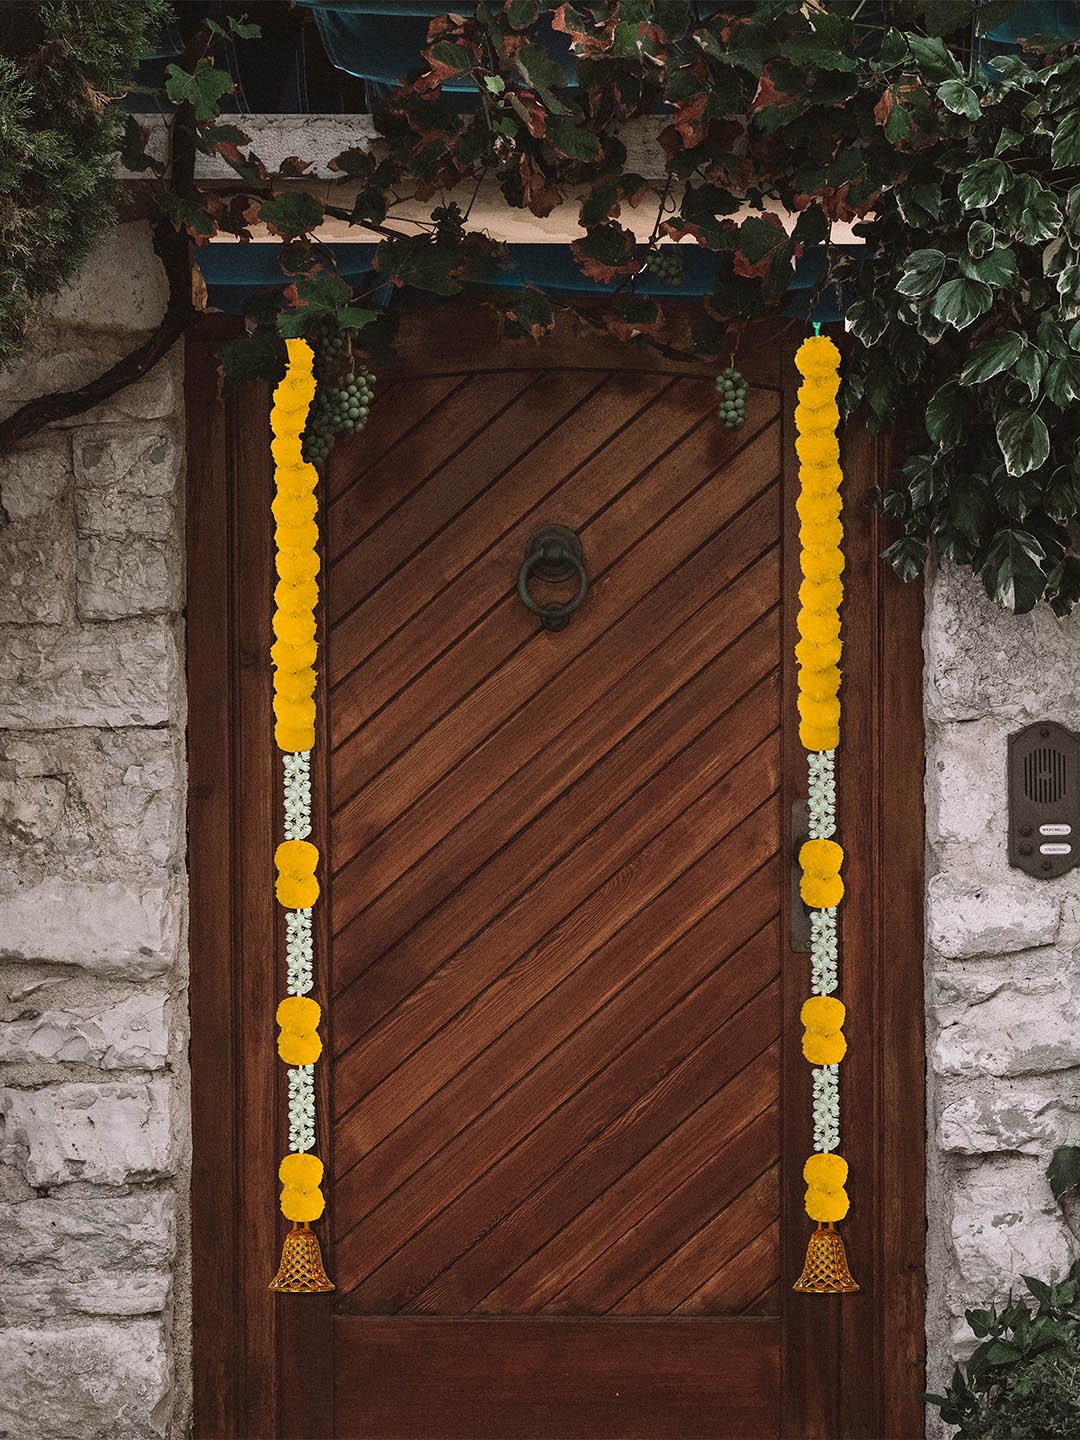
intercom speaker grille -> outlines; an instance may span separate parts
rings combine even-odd
[[[1039,805],[1058,803],[1066,796],[1066,755],[1053,746],[1042,746],[1028,753],[1024,758],[1024,779],[1025,795],[1028,800]]]

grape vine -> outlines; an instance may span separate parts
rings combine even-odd
[[[746,422],[745,401],[748,390],[747,382],[740,372],[732,364],[718,376],[715,383],[718,399],[718,418],[726,428],[733,429],[739,428]]]
[[[326,321],[313,328],[310,336],[315,352],[314,370],[316,381],[316,391],[302,438],[303,458],[321,470],[327,460],[337,435],[356,433],[366,425],[374,394],[375,374],[358,369],[349,334],[332,321]]]

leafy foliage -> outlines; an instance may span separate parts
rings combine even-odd
[[[125,91],[150,34],[169,11],[163,0],[42,0],[37,5],[0,7],[0,194],[5,198],[0,206],[0,365],[6,363],[20,346],[37,300],[54,292],[76,272],[98,236],[114,218],[118,191],[114,179],[117,152],[123,142],[124,118],[114,99]]]
[[[966,1311],[967,1322],[980,1343],[965,1366],[957,1366],[945,1394],[923,1396],[939,1409],[945,1423],[959,1426],[956,1440],[1072,1440],[1080,1431],[1080,1260],[1061,1282],[1048,1283],[1029,1276],[1022,1277],[1035,1306],[1024,1299],[1009,1302],[1001,1311],[996,1306]]]

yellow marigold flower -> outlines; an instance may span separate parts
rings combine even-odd
[[[841,546],[843,538],[842,522],[837,518],[832,518],[813,525],[801,524],[799,535],[801,546],[804,552],[808,550],[836,550]]]
[[[843,473],[839,464],[805,466],[800,471],[800,484],[803,491],[815,493],[834,493],[840,490],[843,479]]]
[[[299,434],[283,434],[274,438],[271,443],[271,453],[277,467],[287,467],[302,464],[302,446]]]
[[[823,374],[804,378],[798,389],[797,399],[800,404],[814,411],[826,406],[834,404],[839,388],[838,377],[834,374]]]
[[[275,471],[275,486],[277,495],[304,496],[315,491],[318,481],[317,471],[314,466],[306,461],[291,465],[278,465]]]
[[[278,1027],[290,1033],[301,1034],[313,1033],[317,1028],[321,1019],[321,1008],[317,1002],[308,996],[289,995],[279,1001],[275,1017]]]
[[[819,1152],[808,1157],[803,1170],[803,1178],[809,1187],[828,1192],[834,1192],[844,1187],[848,1176],[848,1166],[846,1160],[837,1154]]]
[[[317,552],[311,549],[278,547],[275,557],[275,570],[282,582],[295,585],[307,581],[313,581],[319,572],[320,560]]]
[[[817,581],[805,578],[800,585],[798,596],[800,604],[807,610],[821,612],[838,609],[843,599],[843,586],[839,579]]]
[[[796,501],[796,510],[804,528],[816,527],[837,521],[842,509],[842,500],[838,492],[831,492],[824,494],[803,491]]]
[[[305,550],[315,552],[319,537],[318,528],[313,518],[295,524],[284,524],[278,523],[275,532],[275,542],[279,549]]]
[[[816,644],[824,644],[837,640],[840,630],[840,620],[838,612],[833,610],[823,612],[800,609],[796,618],[796,623],[800,636]]]
[[[840,1063],[846,1054],[847,1044],[842,1032],[822,1036],[816,1032],[805,1032],[802,1041],[802,1049],[805,1059],[813,1066],[825,1066]]]
[[[839,460],[839,446],[835,433],[831,431],[814,431],[809,433],[797,435],[795,449],[802,466],[825,465],[835,465]]]
[[[314,725],[306,726],[294,726],[277,721],[274,732],[276,745],[282,751],[288,753],[302,753],[312,750],[315,744],[315,732]],[[305,908],[301,906],[288,908]]]
[[[839,726],[840,716],[840,700],[834,695],[818,700],[803,691],[798,698],[798,710],[802,721],[812,730],[817,730]]]
[[[278,1174],[283,1186],[307,1193],[319,1187],[323,1179],[324,1167],[322,1160],[310,1153],[296,1152],[286,1155],[281,1161]]]
[[[280,640],[291,646],[302,646],[313,642],[317,628],[316,617],[311,610],[299,614],[278,610],[273,614],[272,625],[275,636]]]
[[[816,395],[804,398],[800,392],[800,403],[796,406],[794,417],[798,432],[803,435],[818,434],[828,432],[835,435],[840,419],[838,407],[831,396],[824,397]]]
[[[313,639],[298,644],[279,639],[271,646],[271,658],[278,672],[297,672],[312,667],[317,657],[317,644]]]
[[[844,855],[842,847],[836,842],[828,839],[810,839],[803,844],[799,852],[799,863],[804,873],[824,878],[828,876],[838,874],[842,866]]]
[[[806,670],[824,670],[831,666],[839,664],[842,652],[842,643],[837,636],[823,642],[805,639],[801,639],[796,645],[795,652],[798,663]]]
[[[283,1032],[278,1037],[277,1048],[280,1060],[287,1065],[297,1067],[316,1063],[322,1052],[322,1041],[317,1033],[298,1035],[291,1032]]]
[[[317,498],[312,492],[300,494],[278,491],[272,502],[271,509],[277,525],[283,528],[298,526],[314,521],[318,509]]]
[[[314,873],[317,867],[319,856],[318,848],[307,840],[285,840],[278,845],[275,852],[275,866],[282,873],[298,877]]]
[[[315,721],[315,702],[311,695],[297,699],[291,699],[280,693],[275,693],[273,701],[273,710],[276,722],[283,726],[290,733],[301,730],[314,729]]]
[[[833,996],[825,995],[814,995],[807,998],[801,1007],[800,1020],[806,1030],[812,1033],[823,1034],[833,1034],[842,1030],[846,1017],[846,1009],[842,1001]]]
[[[803,549],[800,558],[800,566],[803,574],[807,580],[822,582],[839,579],[844,569],[844,556],[838,548],[824,548],[822,549]]]
[[[310,666],[293,672],[280,671],[275,674],[274,681],[275,697],[290,701],[303,701],[311,696],[315,688],[317,679],[315,670]]]
[[[274,603],[278,610],[290,613],[299,613],[310,612],[316,607],[319,596],[318,588],[314,580],[304,580],[293,584],[280,579],[274,590]]]
[[[805,1208],[809,1218],[819,1223],[834,1223],[841,1220],[847,1215],[849,1208],[849,1198],[844,1188],[834,1191],[827,1191],[812,1187],[807,1190],[805,1198]]]
[[[843,882],[839,875],[824,877],[803,874],[800,880],[800,894],[805,904],[810,908],[827,909],[833,908],[841,902],[844,892]],[[830,749],[836,746],[827,744],[819,748]],[[823,732],[821,738],[833,739]]]
[[[814,335],[804,340],[796,353],[795,363],[799,373],[807,377],[825,374],[838,370],[840,363],[840,352],[830,337]]]
[[[839,726],[813,726],[802,720],[799,729],[800,743],[804,749],[812,753],[822,751],[831,751],[837,749],[839,742]]]
[[[324,1196],[319,1188],[309,1191],[302,1191],[287,1187],[281,1191],[280,1208],[285,1218],[295,1223],[310,1222],[320,1219],[325,1207]]]
[[[804,669],[800,671],[798,683],[800,695],[815,701],[826,701],[837,697],[841,681],[841,672],[837,666],[829,666],[818,669]]]
[[[292,337],[285,340],[288,364],[290,368],[289,375],[299,373],[311,374],[314,358],[314,351],[309,342],[302,337]]]
[[[296,910],[311,908],[318,900],[320,889],[317,879],[313,876],[300,878],[283,875],[279,875],[276,880],[275,891],[277,899],[283,908]]]

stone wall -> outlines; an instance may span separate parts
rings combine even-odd
[[[181,632],[183,449],[182,359],[178,348],[145,379],[101,407],[34,437],[0,468],[0,1175],[0,1435],[38,1440],[183,1435],[189,1414],[186,1222],[189,1166],[185,930],[184,694]],[[0,377],[0,414],[42,391],[82,382],[122,354],[161,313],[165,287],[144,226],[131,224],[114,233],[51,310],[27,359]]]
[[[939,1389],[970,1336],[962,1312],[973,1304],[1001,1296],[1026,1273],[1042,1278],[1064,1273],[1079,1250],[1050,1191],[1044,1171],[1055,1147],[1080,1141],[1080,868],[1055,881],[1034,880],[1007,865],[1006,738],[1036,719],[1052,719],[1080,729],[1080,616],[1058,621],[1048,610],[1015,618],[990,603],[971,574],[943,566],[929,581],[925,637],[926,683],[928,1146],[928,1351],[932,1389]]]

